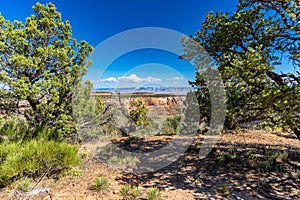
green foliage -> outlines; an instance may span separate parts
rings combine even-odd
[[[120,188],[119,190],[120,194],[123,198],[124,199],[130,199],[130,195],[131,196],[135,198],[139,197],[142,193],[141,189],[137,186],[133,186],[132,188],[132,186],[127,184],[123,184]]]
[[[158,188],[156,187],[150,187],[147,191],[147,200],[158,200],[160,197],[160,192]]]
[[[122,185],[119,191],[121,196],[124,198],[127,198],[129,196],[130,192],[130,186],[127,184],[123,184],[125,185]]]
[[[94,121],[96,116],[95,113],[95,108],[94,99],[91,91],[93,86],[91,81],[87,80],[88,81],[82,82],[78,81],[74,89],[74,93],[72,101],[73,107],[73,114],[75,119],[75,123],[79,125],[78,129],[79,128],[86,125],[86,124],[90,124],[93,119]]]
[[[196,93],[192,91],[191,91],[187,93],[185,102],[183,103],[186,105],[186,109],[184,111],[184,117],[182,125],[182,130],[183,134],[191,132],[195,132],[199,130],[199,122],[201,118],[199,107],[199,105]]]
[[[180,132],[181,116],[179,115],[174,115],[176,116],[168,117],[167,116],[166,120],[163,125],[162,129],[162,133],[164,134],[173,135],[178,134],[179,130]]]
[[[140,196],[142,193],[141,189],[137,186],[133,186],[131,192],[132,196],[136,198]]]
[[[135,101],[130,104],[129,113],[130,117],[136,125],[141,126],[139,125],[145,126],[149,125],[149,120],[147,116],[148,112],[144,105],[143,105],[142,101]]]
[[[219,12],[215,14],[211,12],[207,14],[205,21],[202,24],[202,28],[193,36],[189,39],[184,37],[182,41],[185,53],[182,57],[187,60],[193,61],[198,70],[195,81],[190,83],[197,87],[197,94],[201,115],[206,117],[209,122],[211,115],[211,98],[208,86],[213,84],[209,80],[205,79],[205,74],[214,68],[217,68],[224,83],[227,95],[227,104],[225,126],[228,129],[234,129],[256,121],[263,121],[266,125],[274,127],[281,127],[283,130],[292,131],[300,138],[300,86],[300,73],[297,71],[286,73],[279,73],[274,70],[276,65],[281,63],[283,55],[288,57],[293,63],[296,69],[298,69],[300,60],[299,45],[300,24],[298,23],[300,14],[298,5],[295,0],[287,1],[240,0],[237,11],[230,15],[226,13]],[[207,52],[206,54],[199,46],[200,44]],[[210,56],[213,61],[206,61]]]
[[[97,178],[92,186],[92,189],[98,191],[102,191],[108,188],[109,187],[109,183],[107,178],[103,176],[101,176]]]
[[[100,128],[101,133],[102,133],[105,135],[116,135],[119,133],[117,128],[114,125],[113,127],[114,120],[116,120],[113,115],[114,113],[112,104],[106,103],[104,102],[102,98],[98,97],[96,97],[96,106],[95,110],[96,114],[96,121],[98,125]]]
[[[91,82],[88,80],[84,82],[78,82],[75,87],[72,101],[73,107],[72,106],[74,119],[77,126],[77,129],[79,133],[79,140],[83,141],[87,141],[98,138],[100,130],[99,131],[98,121],[96,113],[96,106],[95,99],[91,91],[93,86]]]
[[[218,157],[218,161],[225,163],[228,163],[233,160],[237,158],[238,158],[238,154],[237,156],[238,153],[236,149],[234,148],[230,148],[232,149],[229,149],[227,153],[223,154]]]
[[[105,135],[111,135],[117,133],[117,128],[112,125],[114,120],[113,115],[113,106],[110,104],[104,102],[102,98],[95,96],[91,91],[93,86],[91,82],[87,80],[83,83],[77,83],[74,93],[72,101],[73,105],[73,115],[75,119],[76,124],[79,131],[79,136],[81,141],[89,141],[101,138]]]
[[[103,125],[104,124],[109,123],[113,116],[112,108],[111,105],[105,103],[100,97],[96,97],[96,113],[97,119],[99,124]]]
[[[193,182],[198,185],[201,185],[203,182],[203,180],[198,178],[199,179],[197,179]]]
[[[232,193],[232,189],[230,189],[226,183],[223,183],[222,186],[222,192],[226,195],[228,195]]]
[[[114,165],[120,166],[127,165],[125,166],[130,165],[135,165],[139,163],[140,161],[138,157],[136,157],[128,155],[129,156],[112,156],[108,161],[109,164]]]
[[[8,119],[0,126],[0,141],[5,142],[15,142],[20,141],[29,136],[30,135],[32,135],[29,133],[34,131],[30,131],[28,125],[25,120],[19,117],[13,117]]]
[[[26,178],[26,177],[22,179],[17,182],[18,186],[17,188],[23,191],[24,192],[29,192],[32,188],[34,184],[32,180],[28,178]]]
[[[268,160],[261,160],[263,161],[259,161],[258,164],[259,167],[265,169],[265,170],[269,170],[271,167],[271,162]]]
[[[56,139],[56,130],[48,127],[49,126],[32,127],[28,124],[26,120],[20,117],[15,116],[7,119],[0,127],[0,142],[4,142],[8,143],[10,142],[27,141],[33,139],[40,139],[47,140]]]
[[[132,186],[127,184],[123,184],[120,188],[119,190],[120,194],[123,198],[124,199],[131,199],[130,196],[134,197],[135,198],[139,197],[142,193],[141,189],[137,186],[133,186],[132,188]]]
[[[93,49],[86,41],[77,41],[73,38],[72,33],[71,26],[69,21],[62,21],[61,13],[57,12],[56,8],[51,2],[45,5],[38,3],[33,7],[35,14],[31,15],[25,19],[25,23],[16,20],[12,22],[0,15],[0,108],[5,111],[6,115],[21,115],[25,117],[31,127],[43,127],[48,126],[52,129],[56,129],[54,138],[60,140],[71,136],[77,132],[72,114],[72,92],[76,83],[81,81],[81,77],[85,75],[87,66],[91,64],[84,61],[91,53]],[[28,109],[23,109],[24,105],[29,106]]]
[[[83,170],[77,168],[74,168],[70,169],[65,172],[65,175],[73,177],[80,177],[82,175],[83,171]]]
[[[288,157],[288,155],[289,155],[287,151],[282,151],[274,149],[271,149],[267,148],[264,154],[266,155],[264,155],[265,157],[263,158],[267,161],[271,163],[278,162],[283,162],[287,161]]]
[[[26,176],[33,177],[37,177],[47,172],[48,171],[52,173],[58,172],[68,168],[74,165],[79,164],[80,160],[78,153],[78,147],[73,145],[68,144],[64,142],[59,142],[43,140],[29,140],[31,141],[20,143],[22,142],[2,143],[0,146],[0,185],[3,186],[15,180]]]
[[[223,154],[225,155],[222,155],[218,157],[218,161],[219,161],[224,163],[228,161],[228,159],[227,154]]]
[[[242,155],[248,163],[249,164],[253,167],[254,166],[259,168],[260,169],[267,170],[271,169],[272,166],[277,163],[283,162],[287,162],[288,158],[289,158],[289,154],[288,152],[283,150],[273,149],[269,146],[267,146],[262,155],[258,155],[251,151],[244,151],[243,150]]]
[[[244,156],[246,160],[251,159],[255,158],[254,157],[253,152],[251,151],[245,151],[244,153],[243,151],[243,156]]]

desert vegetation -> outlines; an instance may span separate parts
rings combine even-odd
[[[296,1],[240,0],[237,9],[233,14],[223,13],[208,13],[200,30],[189,38],[184,36],[181,40],[184,52],[181,58],[193,62],[198,70],[194,81],[189,83],[196,89],[182,98],[165,94],[94,94],[92,82],[83,78],[92,62],[88,59],[94,48],[85,41],[77,41],[72,34],[70,22],[64,21],[61,14],[52,3],[44,4],[38,3],[32,7],[34,13],[23,21],[8,21],[0,14],[0,198],[11,199],[78,199],[209,199],[300,199],[299,187],[300,179],[300,81],[299,64],[300,4]],[[183,143],[192,136],[192,142],[177,160],[153,172],[137,173],[143,159],[138,153],[152,152],[167,146],[174,138]],[[217,132],[219,139],[205,158],[199,158],[199,151],[205,143],[206,134],[216,127],[209,124],[214,113],[225,109],[224,129]],[[206,74],[218,70],[224,84],[225,98],[215,94],[213,101],[225,106],[212,111],[212,89],[219,84],[216,80],[204,78]],[[274,69],[283,62],[283,57],[291,61],[295,68],[294,72],[278,72]],[[201,45],[211,57],[210,63],[197,49]],[[157,100],[155,104],[155,98],[167,99],[165,103]],[[156,157],[151,157],[149,162],[156,163]]]
[[[78,152],[78,146],[74,144],[77,139],[76,128],[72,113],[72,92],[76,83],[81,81],[88,65],[85,60],[90,54],[93,48],[84,41],[77,42],[72,36],[71,27],[69,21],[62,21],[61,15],[51,3],[44,5],[37,3],[33,8],[34,14],[27,18],[24,23],[16,20],[12,22],[0,15],[0,56],[0,88],[0,107],[1,111],[0,130],[1,151],[0,166],[1,170],[0,181],[1,188],[18,180],[21,190],[28,190],[30,185],[30,179],[35,179],[45,176],[52,176],[80,163],[81,158]]]
[[[203,74],[207,73],[215,68],[217,68],[224,83],[227,98],[225,127],[230,130],[235,129],[251,122],[258,120],[264,127],[268,127],[272,129],[279,128],[284,131],[294,132],[299,139],[299,101],[299,86],[300,82],[299,77],[299,54],[299,1],[277,1],[273,2],[262,0],[244,0],[239,3],[237,11],[231,15],[227,13],[208,13],[205,20],[202,24],[202,28],[194,35],[190,39],[186,38],[181,39],[186,53],[181,57],[188,60],[194,61],[194,65],[199,69],[194,82],[190,83],[198,87],[197,91],[200,107],[204,117],[209,120],[211,115],[210,100],[208,85],[212,85],[217,84],[212,81],[205,80]],[[276,66],[282,63],[283,58],[289,59],[294,65],[295,69],[294,73],[290,72],[279,72],[275,71]],[[208,53],[212,57],[213,63],[207,64],[206,54],[197,54],[197,44],[201,45]]]

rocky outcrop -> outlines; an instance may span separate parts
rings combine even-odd
[[[163,114],[161,113],[169,114],[173,114],[178,113],[178,110],[180,110],[183,102],[185,101],[185,96],[173,96],[159,97],[155,97],[151,96],[153,97],[138,97],[122,98],[123,104],[127,110],[132,102],[139,101],[141,101],[148,111],[151,110],[155,109],[157,111],[162,110],[157,114]]]
[[[182,108],[182,105],[186,98],[185,96],[167,95],[145,94],[125,94],[127,95],[121,94],[121,99],[122,103],[124,106],[124,108],[128,110],[131,103],[135,101],[141,101],[148,111],[151,110],[155,109],[158,113],[158,114],[162,113],[167,114],[173,114],[178,113],[178,110]],[[119,106],[119,103],[118,96],[111,93],[102,93],[97,95],[95,95],[100,97],[107,103],[111,103],[115,104]],[[24,111],[30,107],[29,103],[26,101],[21,101],[18,106],[20,110],[20,111]],[[4,115],[3,111],[0,110],[0,115]],[[160,112],[158,111],[161,110]]]

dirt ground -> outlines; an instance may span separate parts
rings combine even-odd
[[[203,136],[199,136],[194,143],[179,159],[168,166],[154,172],[148,173],[137,174],[123,167],[118,170],[100,162],[97,157],[98,147],[99,144],[95,142],[81,145],[81,152],[86,155],[82,165],[78,169],[81,173],[77,176],[67,174],[56,177],[44,178],[35,186],[36,195],[27,196],[34,193],[24,193],[16,189],[14,184],[9,187],[0,190],[0,199],[46,199],[65,200],[88,199],[92,200],[97,199],[122,199],[119,190],[121,186],[125,183],[139,186],[143,192],[141,196],[136,199],[146,199],[146,192],[149,187],[154,186],[160,188],[160,199],[180,200],[205,199],[246,199],[253,200],[260,199],[300,199],[300,141],[292,135],[276,132],[254,131],[247,131],[237,134],[230,133],[222,134],[212,150],[205,158],[199,158],[198,154]],[[173,138],[169,136],[154,136],[142,141],[133,141],[134,144],[140,146],[140,148],[158,145],[162,146]],[[91,185],[98,176],[103,176],[107,177],[109,181],[109,189],[99,192],[91,190]],[[122,146],[127,138],[120,138],[114,142]]]

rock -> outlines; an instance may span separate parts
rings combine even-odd
[[[32,191],[27,193],[26,195],[29,196],[34,196],[38,195],[42,193],[48,193],[52,190],[49,188],[39,188],[32,190]]]

